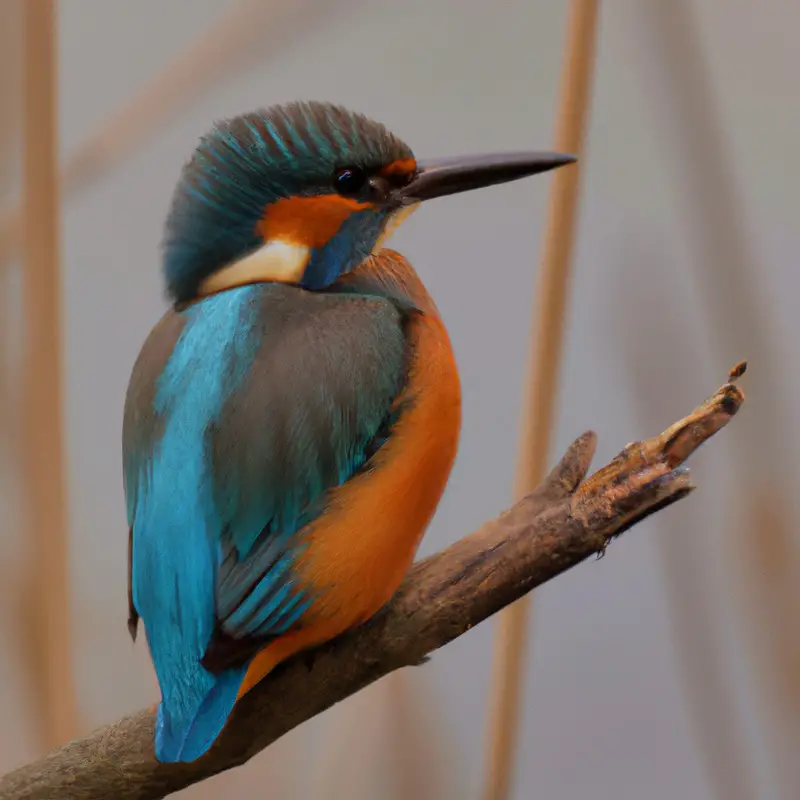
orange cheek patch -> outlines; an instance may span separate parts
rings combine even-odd
[[[389,164],[380,170],[380,176],[387,178],[403,178],[412,176],[417,170],[417,164],[415,158],[409,158],[395,161]]]
[[[371,203],[361,203],[355,200],[337,195],[322,195],[324,196],[284,198],[268,206],[261,221],[256,226],[257,233],[265,240],[277,240],[314,249],[325,246],[335,234],[343,222],[353,213],[374,207]]]

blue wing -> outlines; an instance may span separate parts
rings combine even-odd
[[[131,619],[141,614],[162,694],[156,729],[156,755],[160,761],[195,760],[215,741],[232,708],[249,660],[229,659],[215,670],[208,658],[210,644],[262,640],[302,623],[302,614],[315,600],[293,581],[292,565],[302,544],[296,533],[323,508],[325,490],[349,480],[385,436],[405,374],[404,312],[391,300],[357,295],[314,294],[288,286],[259,285],[226,292],[164,317],[145,344],[133,372],[127,398],[123,436],[126,499],[132,535],[130,570]]]

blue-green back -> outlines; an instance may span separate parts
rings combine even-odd
[[[131,595],[134,615],[141,614],[162,692],[156,739],[157,757],[165,761],[197,758],[217,736],[232,706],[248,660],[236,657],[237,646],[277,635],[298,624],[316,599],[312,589],[298,584],[291,569],[303,545],[301,528],[325,508],[326,491],[352,478],[389,433],[407,368],[403,309],[390,299],[352,294],[319,294],[288,286],[265,284],[230,290],[165,316],[145,344],[132,374],[126,405],[123,438],[126,499],[132,532]]]

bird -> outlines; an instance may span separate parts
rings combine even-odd
[[[125,399],[122,429],[122,466],[128,528],[128,629],[135,642],[140,619],[162,697],[155,709],[154,753],[159,763],[190,762],[202,757],[221,734],[236,703],[280,663],[369,620],[385,607],[401,584],[446,487],[456,457],[461,427],[461,385],[452,345],[437,307],[407,259],[384,244],[395,228],[424,201],[541,173],[576,161],[572,155],[547,152],[505,153],[422,161],[383,124],[330,102],[299,101],[267,107],[216,122],[181,169],[166,219],[161,246],[161,264],[168,307],[145,340],[133,366]]]

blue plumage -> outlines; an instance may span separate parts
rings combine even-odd
[[[376,250],[390,220],[399,221],[411,204],[541,172],[573,160],[556,154],[500,155],[418,165],[410,149],[380,124],[331,104],[294,102],[222,121],[204,138],[182,172],[168,216],[163,243],[163,270],[172,308],[154,328],[139,354],[128,388],[123,427],[123,466],[129,529],[129,630],[134,637],[141,617],[162,694],[156,721],[155,748],[158,761],[193,761],[204,754],[221,732],[241,690],[248,690],[283,658],[332,637],[374,614],[395,591],[439,498],[454,458],[460,418],[460,389],[449,341],[427,292],[405,260]],[[394,436],[400,419],[406,434],[386,460],[372,457]],[[336,491],[361,473],[372,471],[377,476]],[[362,537],[350,553],[348,536]],[[410,512],[401,527],[399,508]]]
[[[304,544],[298,533],[324,509],[327,490],[349,480],[385,438],[406,373],[405,312],[394,299],[343,293],[317,294],[284,285],[260,284],[211,296],[183,311],[169,311],[144,346],[131,378],[123,434],[126,492],[132,533],[132,604],[142,618],[162,692],[157,722],[156,754],[160,761],[194,760],[216,739],[230,712],[256,643],[302,624],[304,613],[324,608],[324,589],[298,585],[291,567]]]
[[[447,337],[437,320],[421,320],[436,308],[406,262],[384,252],[371,258],[390,219],[417,202],[550,169],[570,159],[537,154],[418,165],[410,149],[380,124],[331,104],[295,102],[225,120],[203,139],[182,172],[168,217],[163,243],[163,269],[172,308],[154,328],[140,352],[129,383],[123,426],[123,465],[129,529],[129,629],[134,637],[141,616],[162,694],[156,721],[155,748],[159,761],[193,761],[205,753],[222,730],[242,688],[250,688],[275,662],[372,616],[396,588],[449,474],[458,434],[460,391]],[[353,497],[334,491],[364,471],[393,469],[372,456],[394,436],[394,425],[410,408],[419,411],[418,436],[407,436],[403,458],[394,454],[403,487],[392,500],[412,509],[413,526],[405,532],[384,525],[375,495],[362,532],[350,518],[335,531],[317,522],[332,505],[341,511]],[[430,457],[429,479],[410,489],[408,471]],[[248,668],[257,652],[285,633],[291,636],[272,650],[249,676]],[[349,565],[346,536],[363,536]],[[415,371],[426,347],[435,372]],[[431,418],[443,419],[441,435],[432,433]],[[362,586],[357,577],[380,567]],[[397,539],[386,552],[380,538]]]
[[[386,222],[389,212],[381,209],[354,212],[346,219],[324,248],[317,249],[313,252],[303,277],[302,286],[313,290],[327,287],[343,273],[347,272],[365,259],[370,253]]]
[[[238,682],[234,674],[216,678],[199,665],[213,632],[215,614],[213,589],[219,556],[220,515],[213,503],[213,476],[208,468],[207,429],[216,422],[227,398],[250,368],[258,343],[253,334],[255,288],[247,287],[210,298],[201,306],[186,311],[187,323],[163,372],[157,377],[152,413],[165,421],[162,435],[157,442],[148,443],[149,458],[132,459],[127,477],[129,522],[134,530],[132,573],[133,603],[145,621],[147,636],[164,697],[159,712],[156,739],[156,756],[165,761],[196,758],[213,740],[230,712],[246,665],[240,668]]]
[[[162,693],[156,725],[156,757],[162,761],[188,761],[199,757],[217,737],[232,708],[252,655],[268,640],[303,624],[307,614],[325,613],[325,587],[300,585],[294,567],[304,547],[303,531],[325,508],[329,491],[369,467],[368,458],[385,442],[398,413],[396,401],[405,383],[407,351],[405,322],[410,306],[401,288],[366,284],[357,290],[335,282],[368,257],[391,211],[379,206],[350,214],[324,246],[312,251],[301,287],[263,283],[228,290],[187,305],[204,279],[265,242],[255,229],[269,205],[284,197],[330,194],[335,171],[344,166],[374,171],[412,153],[381,125],[329,104],[307,103],[267,109],[223,122],[203,139],[178,184],[166,226],[163,260],[168,291],[176,303],[151,333],[135,365],[126,401],[123,441],[125,484],[131,539],[129,581],[130,627],[133,634],[141,615]]]

